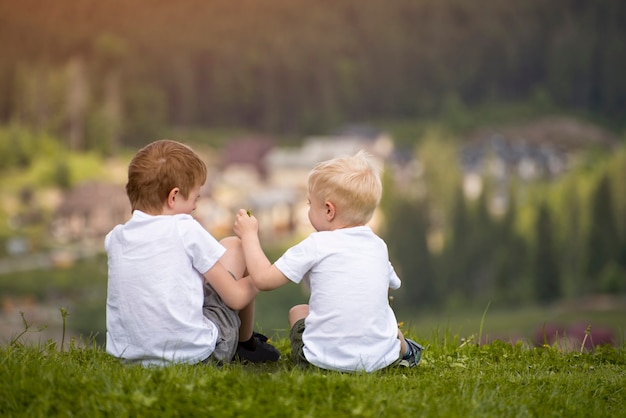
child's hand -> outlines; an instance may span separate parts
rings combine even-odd
[[[252,214],[250,210],[247,211],[241,208],[236,215],[234,226],[233,228],[236,235],[241,238],[245,235],[250,233],[257,234],[258,230],[258,221]]]

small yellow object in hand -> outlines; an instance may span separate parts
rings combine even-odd
[[[246,212],[249,217],[253,216],[252,215],[252,211],[251,209],[247,209],[247,210]]]

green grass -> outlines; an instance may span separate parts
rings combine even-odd
[[[533,348],[496,341],[487,345],[464,343],[456,336],[447,334],[427,340],[416,338],[427,347],[421,366],[413,369],[392,369],[380,372],[351,374],[296,369],[289,359],[288,340],[281,339],[274,342],[284,355],[280,362],[269,365],[250,365],[232,364],[224,367],[179,365],[162,368],[146,368],[123,365],[94,344],[82,348],[72,340],[63,349],[53,342],[36,346],[21,344],[19,340],[0,346],[0,416],[48,417],[55,416],[99,417],[230,416],[313,417],[435,417],[512,416],[613,417],[626,416],[626,351],[624,347],[598,347],[593,352],[563,351],[557,346]]]
[[[101,346],[64,337],[62,327],[48,329],[57,341],[48,341],[37,330],[43,323],[37,323],[27,315],[28,336],[16,334],[0,342],[0,417],[52,417],[56,416],[101,417],[185,416],[374,417],[528,417],[563,416],[626,417],[626,376],[625,311],[619,297],[612,310],[594,309],[585,310],[583,304],[566,302],[550,307],[524,307],[506,310],[488,306],[474,311],[457,309],[424,312],[400,309],[396,312],[406,334],[427,347],[422,364],[416,369],[397,369],[369,374],[349,374],[295,369],[289,358],[289,345],[285,337],[288,307],[307,300],[299,287],[287,287],[261,294],[257,300],[258,329],[274,339],[284,358],[276,364],[259,366],[230,365],[220,369],[209,366],[177,366],[147,369],[123,365],[106,354]],[[84,321],[83,336],[103,327],[105,276],[104,261],[74,266],[78,270],[17,273],[0,277],[1,294],[29,295],[35,292],[42,301],[57,293],[77,295],[82,302],[68,306],[65,318],[59,313],[46,319],[67,324],[68,332]],[[513,334],[527,337],[543,323],[582,322],[591,325],[591,335],[599,326],[610,326],[616,333],[618,347],[599,347],[590,352],[559,345],[531,348],[524,342],[510,344]],[[77,309],[84,304],[93,307],[94,312]],[[489,344],[476,345],[481,339]]]

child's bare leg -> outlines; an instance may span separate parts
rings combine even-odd
[[[403,333],[398,329],[398,338],[401,342],[400,353],[400,360],[398,364],[403,367],[415,367],[420,364],[422,356],[422,350],[424,349],[421,345],[410,339],[404,337]]]
[[[226,251],[219,261],[231,272],[236,280],[238,280],[247,274],[244,254],[239,238],[230,236],[223,239],[219,242],[226,248]],[[255,306],[253,298],[248,305],[239,311],[239,315],[241,322],[239,330],[239,341],[248,341],[253,335]]]
[[[219,242],[226,248],[226,251],[219,260],[234,277],[237,280],[243,277],[246,269],[245,259],[241,243],[238,237],[231,236],[223,239]]]
[[[302,305],[297,305],[291,308],[288,316],[290,328],[299,320],[307,317],[309,313],[309,304],[300,304]]]
[[[403,333],[399,330],[398,331],[398,339],[400,339],[401,345],[401,352],[400,350],[401,357],[405,355],[407,355],[406,354],[408,350],[408,346],[404,336],[403,337]]]
[[[253,299],[246,307],[239,311],[239,317],[241,321],[239,332],[239,341],[245,341],[249,340],[252,336],[254,328],[255,304]]]
[[[280,357],[280,352],[258,335],[254,333],[255,300],[253,296],[243,309],[239,310],[238,314],[241,321],[239,329],[239,339],[237,347],[236,356],[240,360],[254,363],[272,361],[277,361]],[[236,237],[228,237],[221,240],[220,242],[227,250],[220,260],[226,269],[234,276],[235,280],[240,280],[248,274],[246,269],[245,258],[240,239]]]

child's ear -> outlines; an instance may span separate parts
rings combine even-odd
[[[175,187],[169,192],[167,200],[167,205],[170,209],[173,208],[176,202],[176,199],[180,191],[178,187]]]
[[[336,210],[335,206],[332,202],[328,201],[325,202],[326,215],[327,221],[332,221],[334,218],[336,214]]]

